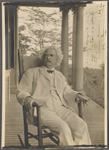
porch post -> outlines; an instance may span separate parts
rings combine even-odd
[[[18,24],[18,8],[20,7],[16,6],[15,11],[15,20],[14,18],[15,24],[15,30],[14,34],[15,38],[15,53],[14,57],[15,67],[15,80],[16,88],[17,88],[19,80],[19,74],[18,61],[18,57],[19,43],[19,37]]]
[[[67,82],[68,80],[68,14],[69,8],[66,6],[67,7],[63,6],[65,7],[61,7],[62,13],[62,23],[61,38],[61,48],[63,55],[64,56],[61,64],[61,68],[60,69],[62,73],[63,73],[66,78]]]
[[[82,91],[83,89],[83,9],[85,5],[78,5],[77,7],[77,5],[72,8],[72,9],[74,13],[73,16],[73,46],[72,50],[73,48],[72,59],[72,67],[73,83],[73,89],[77,91]]]
[[[16,91],[18,84],[19,79],[18,66],[18,52],[19,46],[18,31],[18,11],[17,13],[18,9],[18,6],[13,6],[13,14],[14,12],[13,19],[14,24],[13,27],[13,42],[14,46],[13,51],[14,67],[15,68],[11,69],[11,74],[10,78],[11,82],[10,80],[11,84],[11,88],[10,86],[11,90],[11,93],[16,93]]]

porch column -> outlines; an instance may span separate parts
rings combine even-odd
[[[73,14],[73,46],[72,50],[73,48],[72,57],[72,67],[73,83],[73,89],[77,91],[82,91],[83,89],[83,10],[85,5],[77,5],[72,8],[72,9],[74,13]]]
[[[11,82],[10,80],[11,84],[11,93],[16,93],[16,91],[18,84],[19,79],[18,64],[18,53],[19,45],[18,30],[18,6],[13,6],[14,13],[13,17],[14,16],[13,20],[14,24],[13,27],[14,25],[13,29],[14,27],[13,32],[13,39],[14,49],[13,47],[14,50],[12,54],[14,55],[12,57],[14,61],[14,66],[11,70],[11,74],[10,78]]]
[[[65,7],[61,7],[62,13],[62,23],[61,38],[61,48],[63,55],[64,56],[62,61],[60,70],[64,75],[65,76],[67,81],[68,81],[68,14],[69,8],[66,6],[67,7],[63,6]]]
[[[15,21],[14,19],[15,23],[15,30],[14,34],[15,38],[15,53],[14,57],[15,67],[15,79],[16,89],[18,87],[19,79],[19,71],[18,58],[19,42],[19,33],[18,29],[19,31],[18,26],[18,11],[19,7],[17,6],[16,5],[15,12]]]

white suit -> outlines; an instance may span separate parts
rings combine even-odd
[[[51,77],[49,73],[48,74],[46,67],[42,66],[42,67],[33,68],[26,71],[21,80],[18,90],[17,98],[19,102],[19,103],[23,105],[23,101],[27,96],[31,96],[39,105],[43,105],[41,108],[41,117],[43,125],[49,128],[51,131],[56,133],[59,138],[59,144],[62,146],[73,145],[80,144],[78,145],[85,144],[90,145],[91,143],[86,123],[80,118],[79,118],[72,107],[70,107],[70,103],[75,100],[77,93],[77,92],[71,89],[66,82],[65,77],[59,71],[55,70]],[[29,123],[35,123],[35,119],[34,114],[30,113],[30,115],[28,115],[28,119]],[[31,109],[30,112],[32,111]]]

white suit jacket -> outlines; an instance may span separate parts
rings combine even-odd
[[[47,100],[49,96],[50,92],[50,87],[51,89],[50,82],[50,77],[44,66],[40,67],[38,67],[29,69],[23,74],[22,78],[18,87],[17,95],[17,99],[19,103],[23,105],[23,101],[27,96],[31,96],[37,103],[39,105],[43,105]],[[75,101],[76,96],[78,92],[75,91],[71,89],[71,88],[67,83],[65,78],[62,73],[56,70],[54,70],[55,74],[55,87],[60,98],[64,106],[66,106],[68,108],[73,110],[74,112],[73,108],[70,107],[70,104],[73,102],[71,101]]]

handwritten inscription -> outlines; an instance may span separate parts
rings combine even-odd
[[[92,9],[90,10],[87,9],[89,8],[86,8],[85,13],[85,24],[84,29],[85,39],[86,41],[84,43],[84,67],[86,67],[99,68],[102,63],[104,62],[104,57],[105,45],[106,31],[107,33],[106,28],[105,20],[106,18],[106,12],[105,7],[106,9],[106,4],[102,3],[97,4],[92,4]],[[93,10],[93,5],[94,5],[94,9]]]

